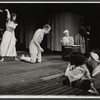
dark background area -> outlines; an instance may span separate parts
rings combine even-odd
[[[36,26],[36,30],[39,27],[43,26],[46,22],[47,23],[48,16],[59,13],[65,13],[72,12],[72,13],[80,15],[84,17],[84,26],[91,26],[91,47],[94,48],[99,48],[100,50],[100,3],[0,3],[0,9],[10,9],[8,10],[12,13],[13,12],[17,14],[17,23],[19,24],[22,19],[24,22],[28,21],[32,21],[30,20],[35,19],[37,21]],[[16,30],[17,32],[16,37],[18,41],[17,42],[17,50],[21,50],[21,48],[25,50],[25,44],[21,45],[20,42],[20,27],[18,26]],[[43,42],[42,41],[42,46],[43,46],[45,50],[46,48],[47,43],[46,40],[47,42],[47,38],[45,35]],[[0,20],[4,19],[1,16]],[[25,41],[23,42],[25,43]]]

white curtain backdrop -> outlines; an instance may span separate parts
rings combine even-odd
[[[69,29],[69,33],[71,37],[72,35],[75,39],[76,34],[77,34],[80,27],[81,21],[81,16],[71,13],[59,13],[61,14],[57,14],[49,16],[48,20],[49,24],[52,26],[52,29],[50,33],[48,34],[47,39],[47,48],[48,48],[52,51],[61,51],[61,44],[60,40],[63,36],[63,31],[67,29],[68,31]]]

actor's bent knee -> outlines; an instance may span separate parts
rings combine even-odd
[[[30,60],[31,63],[36,63],[36,60]]]
[[[32,64],[35,64],[37,62],[33,62],[31,61]]]
[[[37,60],[37,63],[41,63],[43,61],[41,60]]]
[[[37,61],[37,63],[41,63],[43,61]]]

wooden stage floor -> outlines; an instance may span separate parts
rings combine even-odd
[[[34,83],[34,82],[46,79],[46,80],[56,77],[63,74],[67,66],[68,62],[63,60],[61,56],[62,55],[56,55],[50,54],[48,55],[43,55],[43,59],[42,63],[38,63],[34,64],[29,63],[20,61],[8,61],[0,62],[0,87],[5,89],[9,87],[9,88],[12,87],[21,86],[27,84]],[[22,54],[20,53],[19,52],[18,57]]]
[[[64,71],[65,71],[67,66],[69,62],[63,60],[61,55],[48,54],[41,56],[43,57],[43,61],[40,63],[33,64],[21,61],[8,61],[0,62],[0,95],[5,96],[5,95],[10,96],[15,96],[17,95],[24,96],[22,95],[26,96],[45,95],[45,96],[49,95],[49,96],[53,95],[55,96],[60,95],[58,96],[66,95],[64,96],[71,95],[75,96],[76,95],[94,96],[95,94],[90,93],[87,91],[76,88],[73,88],[62,84],[62,81],[65,80],[66,77],[61,77],[64,75]],[[18,53],[18,59],[20,56],[23,52],[19,52],[21,53]],[[25,54],[27,55],[28,54],[24,52]]]

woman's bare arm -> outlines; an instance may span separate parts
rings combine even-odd
[[[11,17],[10,13],[8,9],[5,9],[5,10],[7,13],[7,18],[10,19]]]

